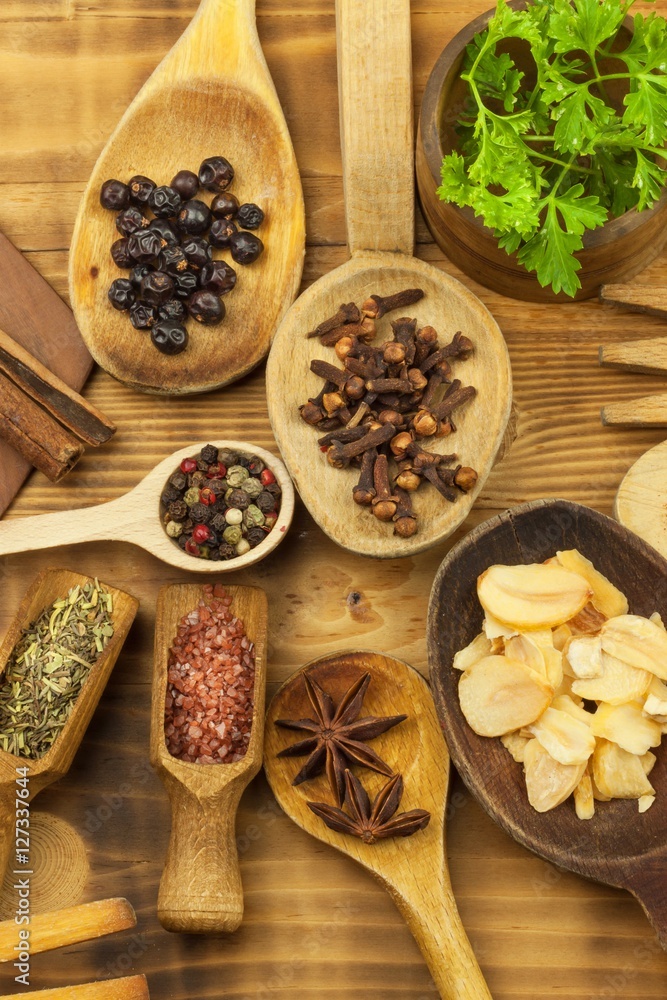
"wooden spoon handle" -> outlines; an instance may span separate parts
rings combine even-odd
[[[39,551],[59,546],[99,540],[129,539],[130,535],[123,532],[118,500],[112,502],[87,508],[33,516],[23,519],[10,519],[0,523],[0,556],[20,552]]]
[[[336,0],[339,97],[347,235],[351,255],[367,250],[399,251],[412,256],[414,245],[414,181],[412,81],[410,0]]]
[[[158,896],[158,918],[166,930],[181,933],[210,933],[235,931],[242,921],[244,905],[241,877],[235,838],[236,813],[243,786],[227,785],[222,792],[210,799],[201,800],[181,784],[170,784],[169,793],[172,805],[172,827],[166,862]]]
[[[641,904],[653,927],[663,949],[667,950],[667,892],[665,888],[667,881],[667,859],[663,858],[649,863],[643,862],[641,867],[636,870],[627,880],[626,885],[629,890]]]
[[[440,903],[431,895],[424,892],[417,899],[398,892],[391,892],[398,907],[411,930],[423,954],[442,1000],[491,1000],[491,995],[462,923],[451,887],[447,883],[443,888],[443,897]]]

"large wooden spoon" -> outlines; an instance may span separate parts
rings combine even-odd
[[[261,589],[249,587],[227,587],[233,613],[244,622],[246,633],[255,646],[255,698],[250,742],[244,759],[229,764],[199,765],[179,760],[168,752],[165,741],[164,724],[168,656],[181,618],[197,607],[202,596],[201,585],[173,585],[161,589],[157,604],[151,731],[151,761],[166,786],[172,804],[172,829],[158,900],[158,917],[166,930],[184,933],[230,932],[237,929],[243,917],[243,893],[235,836],[236,813],[242,792],[261,768],[263,750],[266,671],[267,597]]]
[[[291,819],[310,834],[353,858],[369,871],[387,888],[418,942],[443,1000],[487,1000],[491,997],[459,917],[446,866],[444,820],[449,776],[449,759],[428,687],[421,674],[402,661],[374,652],[350,652],[320,658],[292,676],[275,695],[267,715],[264,764],[267,777],[278,802]],[[371,845],[331,829],[308,808],[307,801],[334,802],[325,776],[294,786],[292,782],[304,759],[278,758],[277,754],[295,741],[296,734],[275,725],[277,719],[300,719],[313,716],[303,677],[304,671],[338,701],[357,679],[369,671],[372,677],[361,715],[387,716],[406,713],[408,719],[371,743],[373,748],[394,771],[403,774],[405,790],[399,810],[426,809],[432,814],[429,826],[408,838],[380,840]],[[374,794],[388,781],[384,776],[356,769],[366,788]]]
[[[267,391],[270,417],[279,447],[304,502],[322,529],[337,543],[359,554],[387,557],[404,556],[424,550],[449,535],[466,518],[484,483],[500,448],[511,409],[511,372],[506,346],[498,326],[482,303],[459,282],[432,266],[414,258],[414,178],[410,12],[410,0],[337,0],[339,85],[347,230],[351,260],[317,281],[294,304],[278,329],[267,367]],[[322,382],[308,370],[313,357],[337,362],[333,351],[305,335],[334,313],[341,302],[362,303],[371,294],[387,295],[414,286],[424,290],[425,298],[405,311],[422,325],[432,324],[446,342],[458,329],[471,338],[476,348],[471,359],[457,367],[457,375],[478,389],[476,398],[456,416],[458,434],[433,442],[439,452],[457,451],[461,464],[474,467],[480,475],[475,489],[451,505],[431,488],[418,490],[414,502],[420,525],[418,533],[407,540],[393,535],[390,528],[353,503],[350,496],[359,471],[332,469],[316,445],[316,432],[300,419],[298,406],[320,391]],[[391,337],[388,319],[382,319],[378,341]]]
[[[79,208],[70,256],[70,295],[75,316],[85,342],[96,361],[119,381],[148,392],[181,394],[206,391],[231,382],[251,370],[266,355],[274,330],[298,291],[303,264],[305,237],[304,207],[298,169],[287,127],[258,39],[255,20],[255,0],[202,0],[198,13],[185,33],[156,69],[124,115],[97,162]],[[110,257],[109,247],[115,238],[114,215],[99,206],[100,185],[110,177],[126,181],[135,174],[149,175],[157,184],[167,184],[180,168],[197,171],[203,158],[220,153],[228,158],[237,172],[231,189],[241,202],[254,202],[263,207],[267,217],[259,232],[267,250],[253,266],[239,267],[237,287],[226,297],[227,315],[221,326],[211,328],[192,322],[190,341],[185,353],[172,358],[159,353],[144,332],[134,330],[126,315],[111,308],[106,295],[111,281],[121,275]]]
[[[609,885],[626,888],[641,902],[663,945],[667,948],[667,754],[664,746],[656,750],[657,760],[650,779],[657,792],[654,806],[639,816],[636,801],[599,802],[592,820],[582,822],[576,816],[571,799],[547,813],[539,814],[528,803],[522,766],[515,762],[499,740],[476,736],[462,715],[458,694],[459,672],[452,667],[453,656],[480,632],[483,614],[476,592],[477,576],[491,565],[541,562],[559,549],[578,548],[597,568],[628,596],[631,613],[648,616],[656,610],[667,615],[667,561],[643,541],[615,521],[587,507],[559,499],[529,503],[500,514],[478,526],[448,553],[438,572],[432,590],[428,621],[428,647],[431,676],[438,713],[456,769],[485,810],[516,840],[554,864]]]
[[[139,607],[138,600],[126,593],[105,584],[113,599],[113,614],[114,634],[92,668],[75,703],[68,720],[49,751],[37,760],[19,756],[0,750],[0,880],[7,866],[12,848],[17,846],[16,833],[17,768],[28,767],[29,773],[26,784],[30,801],[41,790],[67,773],[108,680]],[[44,609],[67,594],[70,588],[90,582],[89,578],[68,570],[50,569],[41,573],[32,584],[5,635],[0,648],[0,679],[23,629],[36,620]]]

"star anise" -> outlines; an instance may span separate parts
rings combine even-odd
[[[308,755],[308,759],[293,781],[294,786],[315,777],[325,770],[338,804],[342,805],[346,797],[345,769],[356,764],[388,776],[393,774],[392,770],[366,743],[382,734],[406,719],[406,715],[358,718],[371,677],[370,673],[365,674],[349,688],[336,708],[332,699],[308,673],[304,673],[304,682],[316,719],[277,720],[276,724],[287,729],[310,732],[311,736],[281,751],[279,757],[296,757]]]
[[[394,775],[381,790],[371,805],[369,797],[362,784],[350,771],[345,770],[346,798],[349,814],[340,809],[325,803],[307,802],[309,808],[325,822],[327,826],[336,831],[357,837],[367,844],[372,844],[381,839],[410,836],[427,826],[430,820],[429,812],[419,809],[397,814],[403,791],[403,781],[400,774]]]

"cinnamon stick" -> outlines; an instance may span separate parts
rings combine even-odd
[[[83,445],[52,416],[4,374],[0,374],[0,436],[30,461],[33,466],[41,471],[53,482],[57,482],[72,469],[83,453]]]
[[[117,428],[106,416],[51,372],[27,351],[0,329],[0,371],[28,396],[41,406],[65,427],[86,444],[95,447],[109,440]]]

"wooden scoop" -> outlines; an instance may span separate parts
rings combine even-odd
[[[28,785],[30,801],[41,790],[67,773],[108,680],[139,607],[138,601],[130,595],[105,584],[113,598],[113,613],[114,635],[95,663],[77,699],[67,722],[49,751],[37,760],[19,756],[0,750],[0,876],[6,870],[12,850],[16,847],[15,808],[17,793],[17,767],[29,767]],[[67,570],[49,569],[39,575],[27,592],[13,621],[10,625],[0,646],[0,676],[2,675],[10,655],[20,636],[22,630],[36,620],[44,609],[60,598],[64,597],[72,587],[90,582],[90,578]]]
[[[195,585],[172,585],[161,589],[157,605],[151,729],[151,762],[166,786],[172,804],[172,831],[158,898],[158,918],[168,931],[193,934],[231,932],[239,928],[243,915],[243,894],[235,835],[235,818],[242,792],[261,768],[263,747],[266,673],[266,643],[268,608],[266,594],[258,588],[232,586],[225,589],[232,598],[232,610],[244,623],[247,635],[255,645],[255,702],[250,741],[246,755],[242,760],[227,764],[200,765],[178,760],[169,753],[165,745],[164,724],[168,656],[181,618],[197,606],[202,596],[202,587]]]
[[[140,546],[164,562],[177,568],[194,572],[222,574],[244,568],[261,560],[281,542],[291,523],[294,507],[294,491],[289,475],[280,459],[260,447],[239,441],[216,441],[214,446],[256,455],[272,470],[282,490],[281,507],[276,524],[263,542],[243,555],[231,560],[212,561],[193,557],[186,553],[168,537],[161,523],[159,507],[160,496],[168,479],[184,458],[198,453],[207,442],[191,445],[174,453],[160,463],[128,493],[113,501],[87,508],[22,518],[23,529],[18,532],[14,521],[0,522],[0,556],[18,552],[39,551],[59,546],[101,540],[124,541]]]
[[[375,652],[351,652],[319,658],[291,677],[275,695],[267,715],[264,770],[279,804],[295,823],[315,837],[345,853],[369,870],[388,890],[419,944],[442,1000],[489,1000],[490,995],[459,917],[446,866],[444,817],[449,777],[449,759],[428,687],[422,676],[404,662]],[[369,671],[372,677],[361,716],[406,714],[408,719],[370,744],[395,772],[402,773],[405,785],[400,810],[425,809],[431,813],[430,825],[407,838],[385,839],[370,845],[354,837],[333,831],[306,806],[308,801],[333,803],[333,796],[325,776],[294,786],[292,781],[305,760],[276,757],[279,752],[297,741],[299,735],[277,726],[275,720],[313,717],[303,678],[305,671],[338,701],[356,680]],[[354,769],[369,793],[375,794],[389,779],[361,768]]]
[[[359,554],[386,557],[406,556],[423,550],[448,536],[466,518],[491,469],[502,442],[511,407],[511,370],[506,346],[498,326],[482,303],[455,279],[414,257],[414,169],[411,73],[410,0],[337,0],[339,84],[347,229],[351,260],[317,281],[294,304],[278,329],[267,367],[267,391],[270,417],[278,444],[306,506],[321,528],[337,543]],[[455,374],[477,388],[477,395],[456,417],[458,432],[450,438],[429,439],[435,451],[458,453],[460,464],[476,468],[479,478],[475,488],[452,505],[427,486],[413,495],[420,529],[412,538],[402,539],[350,499],[359,470],[334,470],[316,445],[317,432],[300,419],[298,406],[321,390],[322,382],[308,370],[313,357],[336,363],[335,352],[306,335],[337,310],[341,302],[363,303],[370,294],[388,295],[415,286],[425,291],[425,298],[403,312],[418,318],[420,326],[433,325],[445,343],[460,329],[476,347],[470,360],[456,365]],[[388,319],[379,320],[378,343],[392,336]]]
[[[193,22],[139,92],[101,154],[82,199],[74,231],[70,263],[70,297],[80,331],[95,360],[114,377],[131,386],[149,392],[185,394],[211,390],[239,378],[259,363],[267,352],[275,328],[298,291],[303,264],[305,239],[304,205],[298,169],[287,127],[257,36],[254,0],[203,0]],[[116,237],[114,214],[100,207],[100,186],[111,177],[127,182],[134,174],[148,175],[158,184],[168,184],[177,171],[186,167],[196,172],[205,157],[222,154],[233,164],[236,174],[231,190],[242,202],[256,202],[267,214],[259,234],[267,250],[251,267],[238,266],[238,286],[224,299],[228,314],[220,327],[205,327],[193,321],[187,351],[176,357],[163,356],[152,344],[149,336],[132,328],[127,315],[111,308],[106,295],[111,281],[124,275],[111,260],[110,247]]]
[[[667,616],[667,562],[657,552],[617,522],[589,508],[563,500],[540,500],[511,509],[479,525],[449,552],[436,575],[430,601],[427,636],[431,676],[438,713],[454,765],[480,804],[500,826],[520,843],[560,867],[613,886],[629,889],[642,904],[663,946],[667,948],[667,747],[656,749],[657,760],[650,779],[657,792],[654,806],[644,814],[638,814],[637,801],[596,802],[595,816],[586,822],[577,819],[571,798],[557,808],[540,815],[528,802],[522,766],[515,762],[499,740],[476,736],[462,715],[458,694],[459,672],[452,667],[453,656],[481,631],[483,612],[476,595],[476,578],[491,565],[541,562],[560,549],[577,548],[628,597],[631,613],[648,616],[656,610]]]

